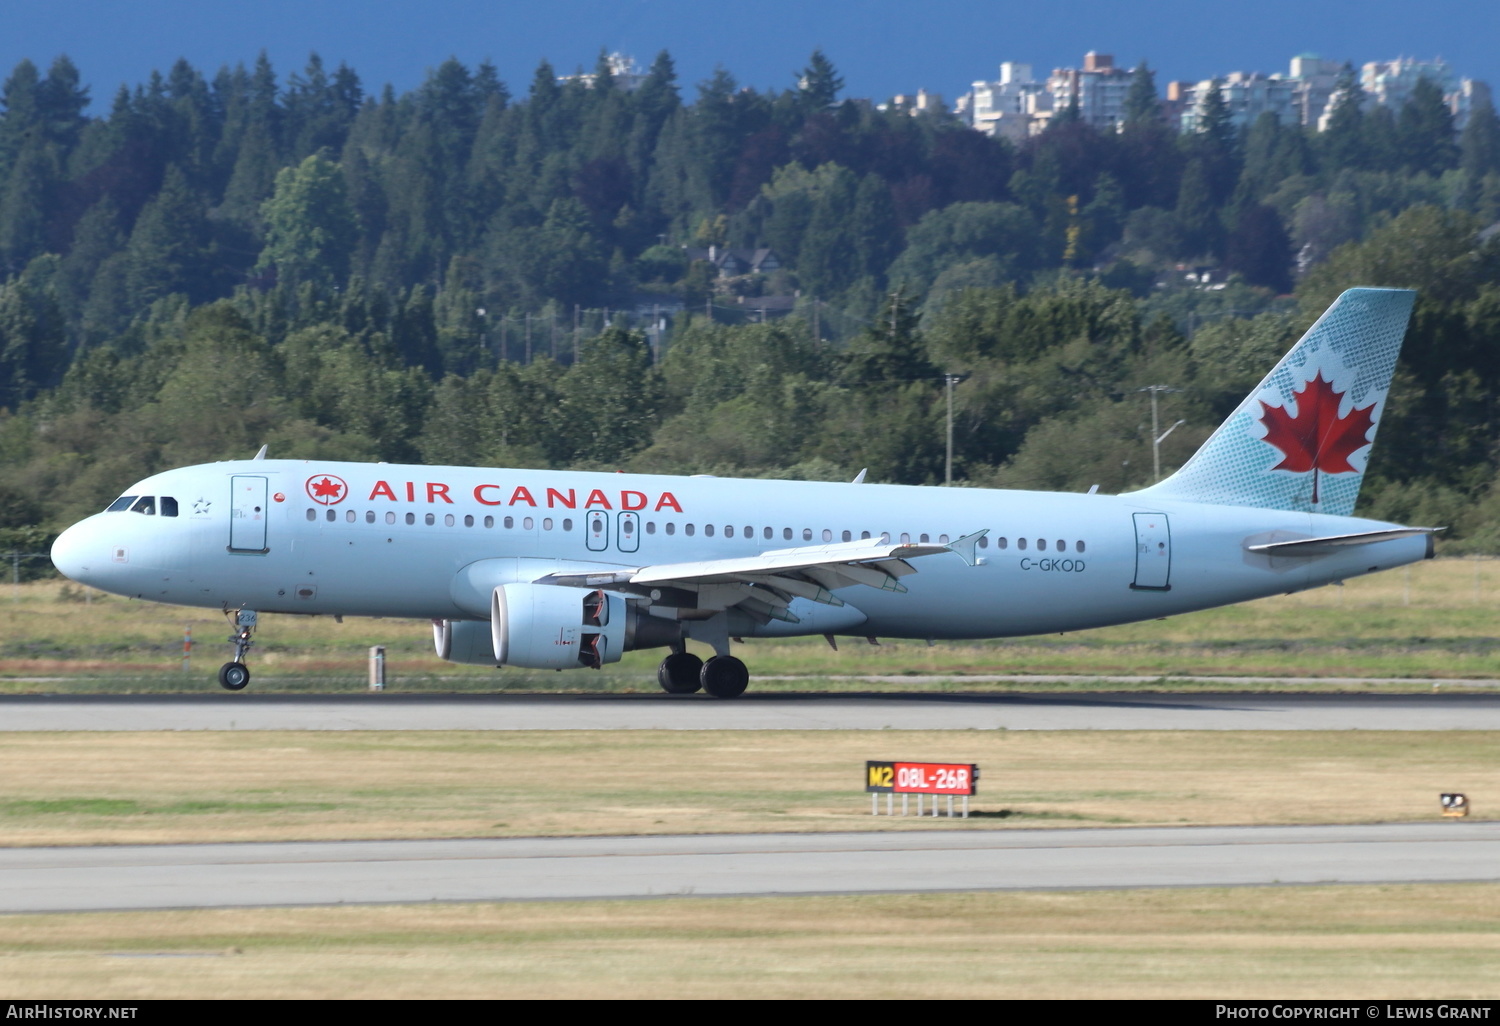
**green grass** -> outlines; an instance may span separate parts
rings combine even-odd
[[[1486,796],[1500,793],[1500,753],[1493,731],[982,731],[328,731],[0,732],[0,844],[14,846],[288,840],[717,833],[721,832],[974,829],[1001,826],[1355,823],[1433,820],[1440,816],[1439,794],[1457,790],[1472,796],[1474,820],[1496,816]],[[872,816],[863,778],[865,759],[927,759],[979,763],[984,776],[969,819]]]
[[[1494,969],[1500,948],[1500,884],[1451,884],[741,898],[219,910],[6,916],[0,955],[9,992],[62,999],[348,998],[892,998],[1191,999],[1205,1000],[1392,999],[1493,999],[1500,988]]]

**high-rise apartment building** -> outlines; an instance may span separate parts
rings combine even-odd
[[[971,92],[958,100],[954,111],[976,129],[990,135],[1019,141],[1031,134],[1051,116],[1054,102],[1044,83],[1034,79],[1032,65],[1005,61],[999,66],[1000,78],[994,82],[977,81],[972,84]]]
[[[1051,94],[1055,111],[1065,110],[1076,102],[1081,120],[1100,130],[1116,130],[1123,124],[1125,103],[1133,77],[1133,71],[1114,67],[1112,56],[1091,51],[1085,55],[1083,68],[1055,68],[1047,82],[1047,91]]]

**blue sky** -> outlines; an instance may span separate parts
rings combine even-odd
[[[1173,0],[1046,2],[1042,0],[758,0],[729,4],[705,0],[366,0],[132,0],[0,0],[0,69],[7,73],[23,57],[43,65],[65,52],[78,64],[100,110],[121,83],[136,84],[181,56],[208,72],[268,52],[280,76],[301,68],[314,50],[331,66],[345,61],[359,73],[368,92],[388,82],[401,91],[419,84],[426,70],[452,55],[471,65],[489,57],[515,92],[523,92],[540,58],[564,71],[591,64],[601,47],[628,52],[645,64],[663,47],[673,53],[683,83],[696,84],[721,63],[744,85],[785,88],[815,46],[823,48],[846,78],[848,95],[882,98],[923,87],[952,99],[977,78],[993,78],[1000,60],[1030,62],[1042,73],[1055,66],[1076,66],[1087,49],[1114,54],[1119,65],[1146,58],[1158,72],[1158,82],[1206,77],[1234,70],[1285,71],[1288,57],[1303,51],[1354,62],[1399,56],[1446,57],[1460,74],[1500,84],[1500,5],[1490,0],[1257,0],[1242,4]]]

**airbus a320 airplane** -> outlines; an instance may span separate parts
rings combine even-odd
[[[730,639],[811,635],[932,639],[979,639],[1077,630],[1177,614],[1322,585],[1432,557],[1432,531],[1351,517],[1414,299],[1410,291],[1360,288],[1346,291],[1179,471],[1151,488],[1116,496],[1082,494],[264,459],[223,462],[168,471],[137,482],[104,511],[65,530],[51,550],[56,567],[75,581],[132,598],[221,609],[235,620],[234,659],[220,669],[219,683],[236,692],[251,679],[244,661],[260,612],[432,619],[437,655],[453,662],[539,669],[599,668],[633,649],[666,648],[657,679],[668,693],[738,697],[749,683],[748,669],[730,653]],[[685,649],[688,639],[713,648],[707,663]]]

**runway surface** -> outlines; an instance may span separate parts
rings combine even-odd
[[[1150,694],[1142,693],[1044,694],[968,694],[914,692],[897,694],[750,694],[732,701],[660,694],[591,696],[357,694],[341,696],[297,696],[214,693],[190,696],[0,696],[0,731],[292,730],[644,730],[1008,729],[1013,730],[1415,730],[1500,729],[1500,694],[1489,692],[1418,694]]]
[[[1219,827],[1068,830],[948,830],[870,833],[185,845],[0,850],[0,912],[26,912],[383,903],[800,894],[1289,884],[1500,881],[1500,822],[1443,822],[1369,826]]]

